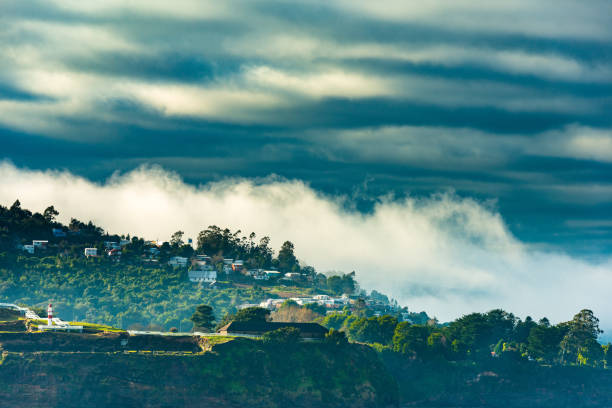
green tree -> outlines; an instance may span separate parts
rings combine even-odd
[[[170,239],[170,245],[171,245],[176,248],[180,247],[184,244],[183,240],[184,232],[182,231],[175,231],[177,232],[173,233]]]
[[[298,303],[295,301],[291,299],[287,299],[281,304],[280,309],[287,308],[299,307]]]
[[[464,351],[467,355],[473,358],[479,357],[488,356],[490,351],[489,346],[493,347],[499,340],[499,338],[493,340],[491,345],[491,325],[486,315],[479,313],[474,313],[465,315],[451,323],[445,330],[446,335],[457,349],[457,353]]]
[[[194,323],[194,329],[200,328],[208,330],[212,329],[214,326],[214,320],[215,320],[212,307],[205,305],[198,305],[196,309],[190,320]]]
[[[550,326],[547,321],[532,328],[527,339],[527,347],[528,353],[531,357],[545,362],[552,363],[559,354],[560,348],[560,344],[565,332],[562,327]]]
[[[600,343],[593,339],[589,338],[585,342],[578,350],[578,364],[583,365],[598,367],[603,366],[604,364],[605,353],[603,348]]]
[[[271,313],[269,309],[258,307],[249,307],[238,311],[235,316],[234,321],[257,321],[264,322],[269,320],[270,313]]]
[[[441,332],[432,332],[427,339],[427,346],[431,355],[438,356],[443,356],[446,351],[446,340],[444,336]]]
[[[264,333],[262,337],[262,342],[269,344],[285,345],[294,344],[299,342],[301,332],[298,328],[292,327],[283,327],[278,329]]]
[[[332,344],[338,346],[346,345],[348,342],[345,332],[334,329],[330,329],[326,334],[324,339],[325,343],[330,344]]]
[[[577,313],[571,321],[567,323],[568,329],[560,344],[561,350],[561,361],[564,363],[578,362],[579,353],[581,348],[588,347],[594,340],[596,343],[598,335],[603,332],[599,328],[599,319],[596,318],[591,310],[584,309]]]
[[[519,343],[526,343],[532,329],[537,326],[537,323],[533,321],[533,320],[530,316],[526,316],[525,321],[518,321],[514,329],[513,340]]]
[[[219,326],[222,326],[228,323],[233,321],[240,322],[265,322],[270,320],[270,315],[271,313],[269,309],[258,307],[249,307],[237,311],[235,314],[228,313],[223,319]]]
[[[465,355],[473,359],[489,358],[491,352],[500,339],[508,340],[512,338],[516,319],[512,314],[499,309],[495,309],[485,314],[475,313],[465,315],[451,323],[444,331],[445,336],[451,343],[451,347],[457,349],[458,356],[465,352]]]
[[[430,332],[428,326],[416,325],[412,325],[408,322],[400,322],[396,327],[392,342],[394,351],[408,355],[414,358],[423,358],[426,356],[428,347],[427,342]]]
[[[338,275],[334,275],[327,277],[327,288],[337,295],[344,294],[352,294],[355,292],[356,284],[354,279],[355,277],[355,273],[354,271],[348,274]]]
[[[282,245],[278,255],[278,262],[279,270],[284,271],[292,271],[299,270],[299,263],[294,253],[294,244],[289,241],[285,241]]]
[[[385,345],[391,344],[393,337],[395,333],[395,329],[398,324],[398,320],[394,317],[389,315],[384,315],[377,318],[378,328],[378,342]]]
[[[59,212],[55,210],[54,206],[49,206],[44,210],[43,215],[44,219],[48,222],[53,222],[55,219],[59,214]]]
[[[338,330],[342,327],[345,321],[349,315],[348,313],[333,313],[326,316],[322,319],[321,324],[329,329],[333,329]]]

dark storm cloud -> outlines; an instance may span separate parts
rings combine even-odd
[[[140,1],[87,2],[69,0],[41,2],[5,1],[0,5],[0,136],[3,156],[20,166],[66,169],[101,181],[115,170],[127,171],[142,164],[157,163],[181,173],[189,182],[200,183],[229,176],[262,177],[272,174],[305,180],[318,189],[335,194],[351,194],[368,179],[357,207],[367,210],[372,199],[385,193],[423,195],[451,189],[464,196],[498,200],[500,209],[520,238],[551,243],[557,239],[567,246],[589,228],[579,220],[605,219],[610,211],[612,147],[612,31],[607,17],[612,10],[609,2],[542,1],[537,3],[520,0],[507,4],[476,1],[433,1],[421,4],[392,0],[377,3],[347,0],[296,2],[274,1],[208,3],[194,0],[163,3]],[[610,235],[606,229],[594,245],[598,251],[610,250]]]

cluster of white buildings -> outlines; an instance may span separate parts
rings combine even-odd
[[[27,252],[31,254],[33,254],[38,250],[43,250],[47,248],[48,246],[48,240],[34,240],[33,239],[32,244],[26,244],[22,246],[22,249]]]
[[[214,283],[216,282],[218,274],[216,267],[212,263],[211,257],[204,254],[198,254],[191,259],[184,257],[176,256],[169,259],[168,265],[175,267],[187,268],[189,266],[193,267],[188,272],[189,280],[193,282]],[[234,273],[243,273],[257,280],[268,280],[283,277],[281,272],[271,270],[255,269],[245,270],[244,261],[239,259],[235,260],[230,258],[224,258],[221,268],[223,273],[228,275]]]
[[[109,256],[113,256],[117,257],[121,255],[121,250],[125,245],[129,244],[129,240],[122,240],[119,242],[108,241],[104,242],[104,252]],[[48,249],[49,240],[33,240],[31,244],[26,244],[21,246],[21,249],[33,255],[37,251]],[[84,248],[84,257],[97,257],[99,254],[99,249],[94,247]],[[62,237],[67,235],[62,229],[52,229],[54,237]]]
[[[270,298],[258,304],[244,304],[239,306],[239,308],[243,308],[256,306],[274,310],[278,309],[282,304],[288,300],[291,300],[300,306],[304,306],[310,304],[317,304],[326,307],[327,309],[334,310],[341,309],[355,302],[345,294],[339,297],[334,297],[327,295],[321,294],[310,297],[298,297],[275,299]]]
[[[204,269],[192,270],[188,271],[188,277],[191,282],[206,283],[212,284],[216,282],[217,278],[217,271],[210,267],[206,268],[208,269]]]
[[[214,284],[217,280],[217,272],[213,265],[209,256],[201,254],[195,256],[192,262],[193,268],[188,273],[188,277],[191,282]],[[177,260],[182,264],[187,265],[188,261],[187,258],[176,257],[172,259],[180,258]],[[224,271],[226,266],[224,262]]]
[[[120,257],[122,248],[129,244],[130,240],[121,240],[120,242],[112,241],[104,241],[104,252],[107,256],[112,257],[116,257],[116,258]],[[84,255],[87,257],[98,257],[98,248],[91,247],[84,249]]]
[[[187,267],[189,263],[189,259],[186,257],[175,256],[175,257],[170,258],[169,262],[168,260],[168,265],[175,267]]]
[[[198,254],[191,259],[184,257],[176,256],[169,259],[168,265],[175,267],[179,267],[186,268],[192,266],[188,272],[189,281],[196,282],[213,283],[217,281],[218,272],[210,257],[203,254]],[[224,274],[241,273],[254,279],[264,281],[279,279],[291,281],[301,279],[300,273],[283,273],[275,270],[255,269],[246,269],[243,260],[236,260],[229,258],[225,258],[222,263],[221,270]]]

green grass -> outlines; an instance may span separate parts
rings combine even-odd
[[[72,326],[83,326],[84,332],[111,332],[116,333],[125,332],[125,330],[106,325],[89,323],[85,322],[68,322]]]
[[[237,337],[231,336],[202,336],[202,338],[206,340],[206,342],[212,346],[220,344],[223,344],[234,340]]]
[[[87,322],[67,322],[72,326],[83,326],[83,331],[90,333],[107,332],[111,332],[116,333],[125,332],[124,330],[110,326],[106,325],[89,323]],[[38,319],[34,319],[30,321],[34,329],[38,330],[38,325],[46,325],[48,320]]]
[[[271,294],[281,295],[281,297],[286,297],[286,295],[290,295],[290,297],[308,297],[312,295],[315,291],[313,288],[293,286],[262,286],[262,289]]]

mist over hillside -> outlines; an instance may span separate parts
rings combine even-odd
[[[94,183],[65,171],[29,171],[5,162],[0,167],[0,204],[9,205],[18,197],[25,207],[40,211],[52,204],[60,211],[59,220],[67,222],[70,217],[93,221],[109,232],[137,234],[152,239],[166,240],[178,229],[185,231],[187,237],[195,237],[202,228],[214,224],[271,236],[275,248],[288,238],[296,244],[298,258],[322,271],[356,271],[363,288],[380,290],[418,310],[425,310],[442,321],[453,319],[464,313],[501,307],[523,317],[529,314],[559,322],[582,308],[591,308],[600,318],[604,329],[612,326],[612,316],[607,305],[611,260],[588,261],[562,253],[533,248],[512,236],[494,204],[457,197],[451,193],[442,193],[425,199],[382,197],[370,214],[347,209],[347,197],[323,195],[302,182],[271,177],[263,180],[233,179],[197,186],[187,184],[178,176],[159,167],[142,167],[124,174],[117,174],[102,183]]]

